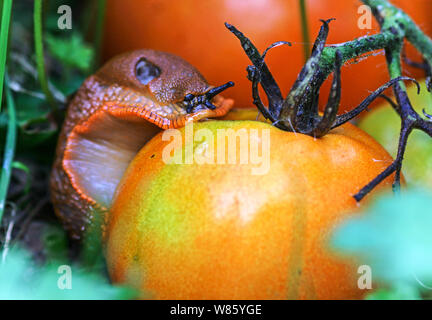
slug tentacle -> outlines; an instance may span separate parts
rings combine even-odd
[[[228,88],[233,86],[235,84],[230,81],[225,84],[218,87],[213,88],[209,90],[203,94],[196,96],[190,93],[185,96],[183,100],[183,104],[185,108],[187,113],[190,113],[198,107],[201,106],[207,107],[209,109],[214,110],[217,108],[211,101],[215,96]]]
[[[162,129],[182,127],[188,122],[225,115],[232,107],[233,101],[216,95],[231,86],[231,82],[215,88],[209,85],[201,74],[192,66],[180,58],[171,54],[149,50],[137,50],[114,58],[102,67],[96,74],[88,77],[69,104],[66,117],[59,139],[51,177],[51,196],[55,211],[72,237],[80,239],[88,226],[92,221],[94,212],[104,214],[108,211],[118,183],[131,160],[146,142]]]

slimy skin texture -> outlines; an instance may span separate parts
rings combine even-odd
[[[318,139],[305,135],[282,131],[266,123],[254,121],[210,121],[193,124],[195,136],[204,129],[213,134],[180,145],[182,152],[193,144],[194,154],[201,155],[213,145],[217,151],[217,129],[258,130],[258,139],[250,136],[249,147],[256,143],[258,150],[262,150],[263,130],[268,130],[270,135],[270,159],[268,173],[253,176],[251,169],[260,166],[251,162],[239,164],[240,143],[237,143],[237,164],[175,164],[163,162],[163,152],[173,140],[163,141],[161,132],[147,143],[130,164],[117,190],[112,206],[106,234],[106,255],[109,273],[113,282],[129,284],[139,289],[143,299],[360,299],[368,292],[357,288],[358,267],[364,263],[342,257],[328,248],[328,237],[334,227],[351,214],[355,214],[359,206],[352,196],[393,162],[391,156],[365,132],[348,123]],[[388,177],[364,201],[381,190],[390,188],[394,177]],[[181,128],[183,143],[187,129]]]
[[[163,52],[142,49],[120,55],[107,62],[100,70],[86,80],[70,102],[57,147],[56,156],[51,175],[51,196],[55,211],[72,238],[80,239],[93,217],[93,212],[104,213],[109,208],[112,196],[119,181],[130,160],[147,141],[162,129],[183,127],[187,122],[224,115],[233,106],[233,101],[217,96],[211,101],[216,108],[212,110],[199,105],[188,113],[182,104],[185,96],[191,94],[198,96],[206,93],[212,88],[195,68],[179,57]],[[144,60],[157,68],[158,75],[145,84],[137,78],[137,64]]]

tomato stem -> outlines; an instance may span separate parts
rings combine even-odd
[[[393,185],[393,191],[398,192],[400,188],[400,181],[402,164],[409,136],[415,129],[423,131],[432,137],[432,122],[423,118],[414,110],[408,97],[405,87],[402,82],[397,81],[393,88],[397,103],[389,102],[401,118],[401,128],[398,147],[398,152],[395,161],[379,175],[367,185],[360,190],[354,197],[358,201],[362,200],[364,196],[389,175],[394,172],[395,178]],[[401,78],[402,72],[401,60],[403,44],[403,37],[397,42],[392,45],[385,48],[386,58],[389,73],[391,78],[396,79]],[[376,7],[373,11],[376,18],[380,23],[382,29],[389,26],[384,17],[390,12],[399,12],[393,6],[383,6],[383,1],[363,1],[382,5],[381,7]],[[431,71],[430,64],[426,55],[421,51],[424,55],[425,60],[423,65],[416,65],[424,70],[429,80],[428,89],[431,92],[430,81]],[[399,24],[399,31],[392,30],[394,34],[400,34],[404,30],[403,24]],[[418,94],[420,91],[420,85],[416,82],[418,89]],[[418,27],[410,27],[417,32]],[[427,43],[427,39],[421,42]]]
[[[362,199],[381,182],[390,175],[395,173],[395,180],[393,186],[395,191],[399,190],[402,164],[404,154],[409,136],[414,129],[423,131],[432,137],[432,121],[426,114],[426,119],[421,117],[413,108],[407,95],[405,86],[402,80],[414,81],[420,90],[419,84],[413,79],[402,76],[401,57],[414,66],[420,68],[425,72],[428,92],[432,92],[432,40],[422,32],[408,15],[385,0],[362,0],[363,4],[368,5],[381,27],[380,33],[329,46],[325,46],[331,20],[322,20],[322,24],[311,54],[298,76],[286,99],[281,98],[280,90],[264,60],[264,56],[272,46],[266,49],[262,56],[250,40],[232,25],[226,24],[227,28],[239,39],[246,54],[254,65],[248,67],[248,77],[252,84],[252,94],[254,103],[266,119],[270,120],[275,126],[281,129],[305,134],[315,137],[321,137],[333,129],[349,121],[365,110],[372,101],[380,96],[392,101],[382,95],[385,90],[392,86],[398,103],[390,102],[402,120],[397,157],[391,165],[354,196],[358,202]],[[379,49],[385,50],[387,64],[391,80],[364,99],[361,104],[349,112],[342,115],[337,115],[341,92],[340,70],[342,65],[350,60]],[[328,101],[322,117],[318,112],[318,97],[321,86],[331,73],[335,73]],[[414,63],[402,55],[402,51],[404,39],[408,39],[423,56],[423,63]],[[269,102],[269,108],[265,107],[259,95],[258,84],[262,86]]]
[[[260,65],[260,78],[262,82],[266,84],[263,88],[266,94],[272,100],[269,100],[269,109],[273,114],[282,101],[282,95],[280,89],[269,70],[263,59],[261,55],[257,49],[250,40],[246,37],[237,29],[233,26],[225,22],[225,26],[235,35],[236,35],[241,42],[243,49],[251,60],[254,65]]]
[[[264,58],[268,50],[283,42],[273,44],[265,50],[262,56],[249,39],[232,25],[226,24],[227,28],[239,39],[246,54],[254,65],[248,67],[248,77],[252,84],[252,94],[254,103],[265,118],[271,121],[273,125],[283,130],[301,133],[318,138],[323,136],[331,130],[352,119],[368,107],[368,105],[386,89],[400,80],[414,80],[406,77],[402,77],[396,80],[391,80],[365,99],[358,107],[343,115],[337,115],[340,101],[341,89],[341,79],[340,75],[343,59],[343,50],[336,49],[334,53],[334,79],[323,117],[318,112],[318,98],[321,87],[325,79],[319,63],[326,48],[325,44],[329,31],[329,24],[333,19],[328,20],[322,20],[322,25],[313,47],[311,56],[304,66],[285,100],[280,97],[280,90],[264,61]],[[258,84],[262,86],[269,102],[269,108],[265,107],[259,95]]]

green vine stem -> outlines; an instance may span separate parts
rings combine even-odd
[[[428,90],[432,91],[432,40],[422,32],[408,15],[385,0],[361,0],[364,4],[370,7],[381,28],[380,33],[329,46],[325,46],[331,20],[322,20],[322,26],[313,47],[311,55],[304,66],[285,100],[280,95],[280,89],[277,85],[264,61],[265,54],[261,55],[258,50],[246,36],[233,26],[226,23],[226,27],[240,40],[243,49],[253,64],[248,67],[248,77],[252,84],[252,90],[254,103],[264,116],[280,129],[306,134],[318,138],[324,135],[330,130],[339,126],[349,121],[365,110],[372,101],[383,94],[384,90],[392,86],[394,91],[397,102],[387,99],[402,119],[402,126],[399,141],[399,147],[396,159],[390,166],[356,194],[354,198],[359,201],[388,176],[395,172],[394,190],[398,190],[400,185],[400,175],[403,157],[410,133],[415,129],[422,130],[432,137],[432,116],[423,112],[426,118],[421,117],[412,107],[406,92],[403,80],[414,81],[420,87],[414,79],[402,76],[401,61],[403,42],[406,38],[423,55],[424,63],[411,63],[424,70],[427,77]],[[385,50],[388,68],[391,80],[379,88],[365,99],[361,104],[349,112],[342,115],[337,115],[341,86],[340,76],[341,66],[348,61],[363,55],[381,49]],[[333,82],[327,104],[322,115],[318,112],[318,97],[321,86],[331,73],[334,73]],[[269,102],[269,108],[265,107],[259,95],[258,84],[262,86]],[[268,47],[263,53],[268,53]]]
[[[402,43],[404,37],[413,44],[416,49],[421,52],[429,65],[432,65],[432,40],[423,33],[409,16],[401,10],[390,4],[388,0],[362,0],[362,2],[370,7],[381,26],[381,33],[360,38],[355,40],[327,47],[324,49],[320,63],[320,67],[322,71],[322,77],[326,78],[332,71],[335,60],[336,49],[341,52],[343,62],[346,62],[363,54],[382,49],[389,48]]]
[[[36,58],[38,77],[42,90],[45,95],[46,99],[51,107],[52,110],[55,114],[57,111],[57,107],[52,93],[49,89],[47,77],[45,68],[45,64],[43,42],[42,10],[43,2],[42,0],[34,0],[34,38]]]

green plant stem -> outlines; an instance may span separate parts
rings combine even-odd
[[[12,5],[12,0],[3,0],[2,12],[1,17],[0,43],[0,112],[1,110],[1,104],[3,96],[3,89],[4,79],[6,67],[6,60],[7,54],[8,40],[10,21]]]
[[[414,78],[402,77],[401,56],[404,39],[410,41],[424,57],[424,63],[415,64],[424,71],[430,82],[432,65],[432,40],[420,30],[410,17],[401,10],[390,4],[388,0],[362,0],[364,4],[369,6],[381,28],[378,34],[363,37],[347,42],[324,47],[329,30],[329,24],[332,19],[323,22],[312,53],[299,75],[288,95],[281,103],[268,93],[271,89],[280,91],[258,50],[246,36],[233,26],[226,23],[226,27],[239,39],[244,51],[254,65],[248,67],[248,77],[252,84],[254,103],[266,119],[271,120],[274,126],[286,131],[302,133],[315,137],[320,137],[331,128],[335,128],[351,120],[360,113],[364,111],[371,102],[384,93],[386,89],[392,86],[398,103],[391,103],[401,118],[401,131],[399,139],[398,154],[394,162],[355,195],[354,198],[359,201],[388,176],[395,172],[394,190],[398,190],[400,185],[401,171],[403,158],[409,136],[414,129],[420,130],[432,137],[432,116],[425,114],[428,119],[423,118],[413,109],[402,80],[414,81],[420,90],[418,83]],[[339,104],[340,84],[335,79],[339,78],[341,64],[379,49],[385,49],[388,68],[391,80],[376,90],[363,100],[361,104],[349,112],[341,115],[334,116]],[[320,116],[318,112],[318,105],[319,89],[331,73],[335,74],[327,105],[324,111],[324,116]],[[269,108],[265,107],[259,96],[257,89],[259,82],[267,95],[269,102]],[[429,82],[429,92],[432,86]],[[271,108],[272,102],[276,107]],[[326,114],[331,115],[325,119]]]
[[[304,53],[305,61],[309,60],[311,49],[310,50],[310,45],[309,30],[308,25],[307,10],[305,0],[299,0],[300,13],[301,19],[302,32],[303,44]]]
[[[359,38],[355,40],[327,47],[323,51],[320,61],[320,66],[323,79],[327,78],[334,70],[336,49],[340,51],[342,55],[343,63],[367,53],[386,48],[392,50],[395,45],[402,42],[404,37],[416,47],[416,48],[423,56],[429,64],[432,64],[432,40],[422,32],[409,16],[399,9],[392,5],[386,0],[362,0],[363,3],[371,7],[372,11],[377,18],[381,25],[381,33]]]
[[[399,33],[399,37],[405,37],[415,46],[417,50],[423,54],[426,60],[430,63],[432,62],[432,40],[424,34],[411,18],[405,13],[390,3],[386,0],[361,0],[367,5],[371,7],[375,17],[382,20],[381,26],[383,30],[387,29],[389,30],[394,29]]]
[[[324,48],[319,64],[324,77],[326,78],[333,71],[334,67],[336,51],[340,52],[342,56],[342,60],[344,63],[350,60],[358,57],[364,54],[385,48],[385,47],[389,46],[398,41],[397,37],[389,31],[382,31],[384,32],[364,37],[354,40]]]
[[[3,216],[6,201],[7,193],[9,186],[16,143],[16,117],[14,101],[10,90],[7,86],[7,76],[6,79],[6,90],[5,88],[8,114],[8,126],[5,146],[3,158],[2,168],[0,180],[0,223]]]
[[[98,0],[97,4],[97,13],[96,26],[94,38],[95,54],[95,58],[94,69],[98,68],[100,66],[101,56],[101,52],[104,30],[105,15],[106,9],[106,0]]]
[[[394,79],[402,75],[401,56],[404,38],[411,42],[419,51],[423,56],[426,63],[424,70],[428,75],[432,61],[432,40],[423,33],[411,19],[411,18],[402,11],[395,7],[385,0],[363,0],[364,3],[370,6],[375,17],[381,25],[381,32],[388,31],[392,33],[397,41],[387,44],[385,51],[388,69],[390,77]],[[400,192],[400,183],[402,164],[409,136],[414,129],[421,130],[432,137],[432,122],[424,119],[416,112],[412,106],[406,91],[405,85],[400,80],[393,88],[397,103],[390,103],[401,118],[401,128],[400,132],[397,156],[393,163],[367,185],[360,190],[354,197],[358,202],[385,178],[395,172],[395,178],[393,186],[395,192]]]
[[[35,44],[36,60],[38,76],[39,81],[43,92],[53,112],[57,112],[57,106],[54,99],[53,95],[49,89],[45,67],[44,53],[43,44],[43,37],[42,14],[42,7],[43,3],[42,0],[34,0],[34,38]]]

